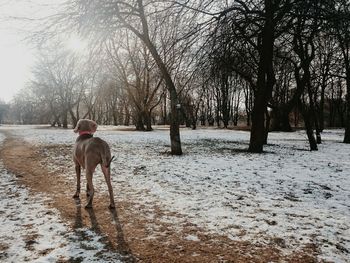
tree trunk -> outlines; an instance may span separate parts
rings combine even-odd
[[[144,124],[146,125],[146,129],[144,130],[148,131],[152,131],[153,130],[152,125],[152,123],[151,112],[147,111],[145,111],[144,116]]]
[[[265,115],[265,133],[264,144],[266,145],[267,143],[269,130],[270,128],[270,122],[271,118],[269,113],[267,109],[266,108]]]
[[[316,136],[316,140],[317,144],[321,144],[322,142],[321,136],[321,132],[318,116],[315,110],[314,105],[311,109],[314,123],[315,124]]]
[[[125,109],[125,113],[124,124],[125,126],[129,126],[130,124],[130,112],[127,108],[126,106]]]
[[[310,146],[310,150],[313,151],[318,151],[317,142],[314,135],[312,124],[311,120],[310,111],[306,109],[305,104],[304,106],[301,100],[298,104],[300,110],[302,114],[307,135]]]
[[[191,127],[192,125],[192,130],[196,130],[197,126],[197,120],[194,118],[192,118],[192,123]]]
[[[261,153],[263,150],[263,146],[265,142],[265,134],[264,115],[264,111],[259,110],[264,107],[260,105],[258,108],[257,103],[256,101],[255,103],[252,115],[252,124],[250,138],[249,150],[250,152]]]
[[[250,126],[251,118],[251,107],[252,93],[252,88],[249,88],[247,84],[246,83],[246,88],[244,89],[245,93],[245,102],[246,120],[246,125],[249,126]]]
[[[118,125],[118,117],[117,110],[115,109],[112,114],[113,116],[113,125],[116,126]]]
[[[135,122],[136,130],[139,131],[145,131],[145,129],[143,121],[143,117],[141,113],[139,112],[137,112],[136,115]]]
[[[74,128],[75,127],[78,121],[78,119],[79,118],[75,117],[73,110],[70,109],[69,112],[72,120],[72,124]]]
[[[162,113],[163,115],[163,123],[161,124],[166,125],[168,124],[167,117],[167,94],[168,93],[164,92],[163,105],[162,109],[163,109]]]
[[[63,128],[68,128],[68,111],[66,110],[65,109],[62,113],[62,122]]]
[[[307,112],[306,115],[304,117],[305,126],[307,134],[308,140],[309,140],[310,148],[311,151],[317,151],[318,149],[317,145],[317,141],[316,141],[312,127],[310,120],[310,115],[309,117]]]
[[[274,25],[273,18],[274,14],[273,9],[273,4],[271,0],[265,0],[265,22],[261,37],[261,43],[259,49],[259,65],[256,91],[254,95],[254,104],[252,114],[252,124],[250,137],[249,152],[261,153],[263,150],[263,146],[265,143],[266,134],[265,133],[265,119],[264,117],[268,101],[272,95],[272,89],[274,84],[273,63],[274,30]]]
[[[348,90],[348,94],[346,96],[346,117],[345,128],[344,143],[350,143],[350,99],[349,88]]]
[[[278,131],[291,132],[292,130],[289,120],[289,112],[284,109],[283,110],[283,105],[282,107],[274,109],[273,110],[271,114],[272,114],[272,121],[271,130],[274,131]]]
[[[345,128],[344,143],[350,143],[350,65],[347,65],[346,70],[346,85],[347,89],[346,100],[346,113]]]
[[[246,111],[247,116],[246,123],[247,126],[250,126],[251,122],[251,116],[250,112]]]
[[[230,116],[229,111],[229,109],[225,107],[223,110],[223,122],[224,128],[228,128]]]
[[[326,85],[325,82],[322,86],[321,91],[320,106],[319,115],[319,119],[320,131],[322,132],[324,129],[324,113],[325,97],[325,93]]]
[[[321,132],[320,132],[318,116],[316,110],[315,103],[313,100],[312,95],[311,88],[312,87],[308,86],[308,91],[310,103],[310,107],[309,111],[310,113],[308,114],[311,122],[311,125],[314,124],[316,132],[316,142],[317,144],[321,144]],[[309,81],[308,83],[310,83]]]
[[[224,127],[224,128],[228,128],[230,116],[230,112],[229,97],[228,99],[229,93],[228,89],[229,90],[228,76],[226,76],[226,74],[223,74],[221,84],[221,107],[220,107],[222,115],[222,119]]]
[[[170,95],[170,107],[171,111],[170,128],[171,153],[171,154],[176,155],[182,155],[182,152],[180,136],[179,111],[179,107],[182,107],[179,103],[178,97],[174,82],[173,82],[169,73],[167,69],[158,52],[153,44],[147,36],[143,38],[143,40],[149,49],[159,69],[163,76],[168,90]]]

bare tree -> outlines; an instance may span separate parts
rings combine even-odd
[[[46,104],[50,111],[54,116],[54,122],[60,119],[64,128],[68,128],[68,116],[70,116],[73,122],[73,126],[76,124],[78,116],[75,116],[73,109],[81,99],[84,89],[84,79],[80,73],[81,69],[76,57],[64,51],[62,52],[52,52],[42,53],[33,72],[34,76],[31,87],[34,93],[41,99],[41,103]]]
[[[0,125],[2,124],[4,119],[9,107],[9,105],[5,103],[5,102],[0,99]]]
[[[141,130],[152,131],[152,112],[160,103],[162,99],[162,93],[160,88],[163,81],[163,79],[158,73],[158,69],[152,60],[148,50],[144,44],[134,37],[129,35],[131,33],[126,31],[123,35],[126,40],[125,42],[120,41],[120,35],[108,41],[106,45],[107,55],[107,63],[110,69],[111,73],[117,81],[123,83],[123,89],[127,94],[130,101],[134,109],[134,120],[137,130]]]
[[[179,104],[177,91],[174,82],[154,40],[151,35],[155,32],[149,28],[149,21],[153,18],[152,14],[157,14],[160,9],[165,10],[168,4],[159,2],[138,0],[130,1],[97,1],[83,1],[77,0],[75,1],[70,1],[66,10],[66,14],[63,20],[66,21],[68,20],[75,25],[77,25],[86,33],[94,32],[98,34],[102,32],[105,36],[115,32],[120,28],[125,28],[135,34],[138,38],[144,42],[161,73],[169,93],[171,105],[170,138],[171,142],[171,153],[175,155],[181,155],[182,153],[179,127],[178,112],[178,106]]]
[[[349,34],[350,26],[350,18],[349,20],[350,12],[350,5],[349,1],[343,0],[338,0],[330,3],[334,6],[330,6],[331,10],[330,15],[330,20],[334,34],[338,42],[341,52],[343,60],[345,72],[346,88],[346,119],[345,128],[344,143],[350,143],[350,32]]]

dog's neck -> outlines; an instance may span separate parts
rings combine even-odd
[[[80,136],[85,135],[89,135],[93,136],[93,133],[90,131],[79,131],[79,134]]]
[[[88,131],[79,131],[79,135],[77,139],[77,141],[80,140],[88,139],[93,137],[93,133],[92,133]]]

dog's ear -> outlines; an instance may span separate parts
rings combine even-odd
[[[97,129],[97,125],[98,126],[96,122],[92,121],[91,122],[91,127],[90,125],[91,129],[91,132],[94,133],[95,133]]]
[[[80,128],[80,120],[79,120],[76,125],[73,131],[76,133],[79,132]]]

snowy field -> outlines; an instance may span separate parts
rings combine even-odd
[[[111,127],[100,127],[95,135],[104,139],[111,145],[112,153],[116,158],[112,165],[113,185],[117,192],[122,184],[129,184],[135,191],[133,198],[141,205],[145,206],[156,203],[164,209],[180,214],[181,217],[162,218],[168,223],[181,227],[182,219],[197,225],[209,233],[224,235],[234,240],[245,240],[262,244],[268,243],[277,238],[280,242],[280,250],[286,254],[311,243],[316,245],[320,253],[318,260],[327,260],[331,262],[350,262],[350,145],[342,144],[343,130],[326,130],[323,134],[323,142],[316,152],[309,152],[306,135],[303,131],[290,133],[270,133],[269,141],[264,154],[252,154],[247,152],[249,133],[241,131],[206,129],[194,131],[190,130],[181,130],[184,155],[174,157],[168,154],[169,148],[169,140],[168,129],[159,129],[148,133],[115,130]],[[46,236],[41,232],[51,227],[65,233],[59,241],[50,236],[43,238],[42,243],[33,245],[52,250],[44,244],[61,242],[60,250],[65,250],[68,255],[73,251],[78,254],[80,249],[73,249],[71,239],[78,238],[66,230],[66,225],[50,213],[42,215],[41,197],[28,197],[27,191],[13,183],[14,179],[0,164],[1,182],[0,194],[1,198],[0,218],[2,223],[0,242],[8,244],[14,252],[17,245],[27,241],[21,236],[31,234],[26,232],[26,225],[38,224],[38,235]],[[59,144],[65,146],[72,145],[76,136],[71,130],[48,129],[42,128],[10,126],[0,128],[37,145]],[[74,176],[71,156],[52,157],[52,170],[60,166],[71,167],[72,173],[65,176]],[[94,179],[97,184],[104,185],[102,173],[98,172]],[[199,237],[192,235],[185,238],[201,242]],[[15,240],[10,238],[10,232],[18,232]],[[46,257],[60,252],[54,248]],[[25,219],[17,213],[26,213]],[[23,254],[23,258],[31,256]],[[94,240],[99,237],[90,237]],[[97,240],[94,245],[99,245]]]

